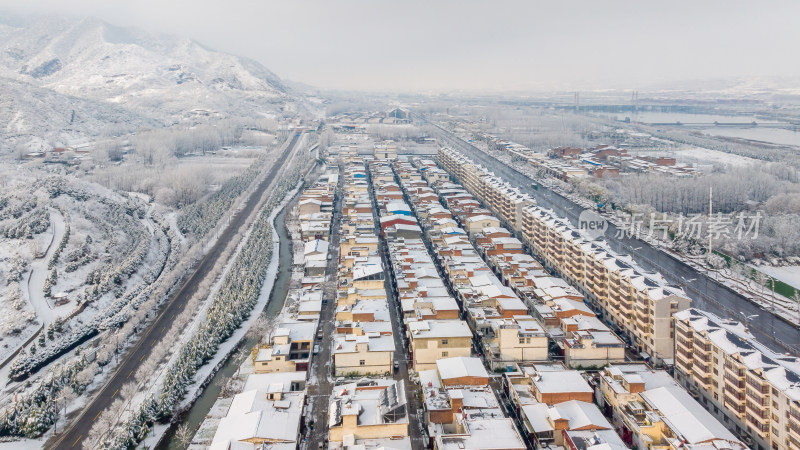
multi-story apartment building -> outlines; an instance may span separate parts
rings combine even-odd
[[[669,285],[659,274],[647,272],[639,267],[628,257],[618,255],[601,242],[589,240],[566,220],[557,218],[553,211],[527,204],[521,209],[519,221],[508,209],[490,207],[506,223],[515,223],[523,241],[551,268],[579,287],[603,314],[604,318],[609,321],[631,340],[634,347],[658,363],[673,357],[674,330],[670,315],[690,307],[690,300],[679,287]],[[495,177],[482,167],[476,165],[459,153],[449,149],[441,149],[438,154],[442,165],[464,183],[467,190],[488,204],[494,198],[489,194],[496,185]]]
[[[522,239],[548,266],[579,287],[603,313],[605,319],[609,321],[631,340],[634,347],[659,362],[672,358],[674,333],[671,315],[690,306],[690,300],[679,287],[669,285],[659,274],[647,272],[636,265],[629,257],[618,255],[601,242],[589,240],[566,220],[557,218],[553,211],[540,208],[529,203],[513,214],[509,208],[491,206],[489,202],[496,201],[495,194],[498,183],[494,176],[459,153],[449,149],[439,149],[439,160],[446,169],[464,183],[464,187],[485,203],[505,222],[516,225]]]
[[[588,240],[565,220],[556,219],[553,212],[536,207],[528,207],[523,214],[522,237],[539,256],[567,279],[575,283],[602,312],[605,319],[609,321],[631,340],[634,347],[661,362],[672,357],[674,333],[671,315],[690,306],[690,300],[680,287],[669,285],[659,274],[644,271],[628,256],[616,254],[601,242]]]
[[[800,358],[773,352],[756,341],[743,324],[733,320],[724,320],[710,313],[693,308],[674,314],[676,334],[675,345],[675,377],[697,398],[741,436],[752,438],[751,447],[759,449],[800,449]]]
[[[454,175],[463,183],[465,188],[508,224],[513,230],[520,230],[523,212],[525,208],[535,203],[534,199],[520,191],[501,179],[495,176],[479,165],[474,164],[459,153],[449,149],[443,148],[438,151],[439,160],[446,170]]]
[[[623,364],[609,366],[599,373],[597,379],[599,402],[627,444],[637,448],[674,450],[683,449],[718,449],[743,450],[747,447],[697,402],[665,371],[652,369],[645,364]]]

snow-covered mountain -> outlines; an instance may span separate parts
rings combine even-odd
[[[214,51],[190,39],[114,26],[94,18],[75,19],[58,16],[23,17],[0,13],[0,92],[22,92],[27,85],[42,98],[44,90],[53,91],[52,98],[58,98],[68,107],[70,97],[95,102],[103,102],[115,112],[130,111],[132,121],[148,118],[166,124],[187,120],[191,122],[209,117],[229,117],[239,115],[275,114],[293,107],[293,97],[277,76],[257,62],[230,54]],[[27,102],[18,95],[9,95],[0,109],[0,131],[21,133],[37,131],[34,125],[46,119],[46,114],[40,114],[41,101]],[[57,111],[74,119],[70,109]]]

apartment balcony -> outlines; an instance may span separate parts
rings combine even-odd
[[[724,390],[724,400],[725,406],[740,415],[744,413],[745,409],[745,396],[743,392],[738,392],[728,384],[726,384]]]
[[[770,385],[764,381],[757,380],[749,376],[746,379],[746,389],[747,395],[758,401],[762,399],[769,399],[770,389]]]
[[[617,305],[617,309],[624,315],[629,316],[633,316],[633,310],[629,303],[623,302],[615,302],[615,298],[613,295],[608,298],[610,299],[609,304],[613,306]]]
[[[692,370],[693,362],[692,358],[682,353],[678,352],[675,359],[676,366],[678,366],[681,370],[683,372],[687,374],[691,374]]]
[[[732,375],[728,373],[725,373],[723,379],[724,377],[725,387],[726,389],[730,388],[731,392],[737,393],[741,393],[743,397],[745,390],[745,382],[743,377],[737,377]]]
[[[711,348],[711,344],[709,343],[704,343],[698,340],[694,340],[694,352],[700,354],[706,355],[710,354]]]
[[[680,336],[676,336],[677,347],[679,351],[683,350],[687,352],[688,355],[692,355],[694,351],[694,347],[691,340],[684,338]]]
[[[686,340],[691,342],[693,338],[693,333],[692,329],[680,323],[676,325],[676,335],[685,339]]]
[[[596,281],[598,280],[593,280],[592,283],[593,284],[592,289],[595,294],[598,298],[603,298],[607,299],[609,297],[608,295],[608,291],[606,287],[603,283]]]
[[[790,440],[793,440],[796,446],[800,449],[800,420],[790,419],[788,429],[789,427],[789,434]]]
[[[702,378],[703,377],[710,377],[712,373],[711,364],[710,362],[705,362],[695,357],[693,360],[692,368],[695,374]]]
[[[635,308],[635,316],[637,323],[641,324],[642,326],[649,327],[649,319],[647,313],[642,312],[639,308]]]
[[[755,416],[748,412],[746,416],[747,427],[752,430],[756,432],[759,436],[765,439],[768,439],[769,433],[769,428],[770,422],[768,417],[764,418],[759,417]]]
[[[689,365],[693,364],[693,354],[690,352],[678,347],[676,352],[675,354],[676,358],[679,358],[685,360]]]
[[[790,428],[788,436],[789,444],[791,444],[787,447],[791,450],[800,450],[800,433],[796,433],[792,430]]]
[[[768,399],[764,401],[755,400],[750,398],[751,397],[746,397],[745,406],[746,404],[746,410],[748,414],[766,421],[769,419],[769,403]]]
[[[693,378],[699,387],[706,391],[710,391],[713,385],[711,375],[699,375],[696,364],[692,365]]]
[[[739,364],[734,362],[730,360],[726,360],[724,365],[725,373],[729,374],[733,377],[740,378],[744,377],[746,370],[744,366],[740,366]]]

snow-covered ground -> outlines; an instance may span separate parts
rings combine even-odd
[[[50,208],[51,227],[53,228],[51,242],[44,256],[35,260],[31,265],[31,269],[25,278],[26,282],[20,283],[24,296],[30,303],[40,321],[46,326],[53,322],[59,316],[65,316],[73,309],[74,305],[67,305],[55,306],[54,301],[44,296],[43,286],[50,273],[48,262],[55,252],[58,243],[63,237],[66,227],[65,219],[57,209]]]
[[[757,269],[772,277],[777,279],[798,289],[800,289],[800,266],[767,266],[763,265],[761,266],[757,266]]]
[[[762,163],[754,159],[730,153],[688,145],[685,145],[678,148],[672,153],[675,157],[678,163],[722,164],[741,167]]]
[[[220,365],[239,344],[255,321],[259,318],[260,314],[251,314],[249,318],[235,331],[231,337],[221,344],[215,356],[198,370],[194,377],[194,383],[188,386],[186,394],[180,404],[180,408],[188,407],[202,392],[202,388],[208,378],[212,377]],[[262,311],[266,306],[276,279],[279,262],[279,237],[273,226],[272,236],[273,257],[268,265],[266,278],[253,311]],[[186,341],[192,336],[194,331],[201,322],[204,316],[204,311],[211,302],[206,301],[203,310],[198,313],[193,323],[181,334]],[[298,187],[287,193],[280,205],[274,209],[269,218],[272,223],[283,207],[293,198],[300,186],[298,182]],[[168,428],[155,428],[148,436],[145,445],[149,443],[153,445],[161,439]],[[208,297],[210,299],[218,289],[224,279],[228,266],[226,271],[220,275],[219,280],[215,285]],[[152,383],[152,389],[156,389],[161,383]],[[183,342],[175,343],[174,348],[180,348]],[[164,369],[170,366],[170,361],[163,365]],[[242,240],[240,246],[247,241],[246,235]],[[235,258],[235,254],[230,257],[231,263]]]

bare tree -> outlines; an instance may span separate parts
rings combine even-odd
[[[755,273],[754,278],[757,283],[760,286],[761,290],[761,294],[763,298],[764,294],[764,290],[767,286],[769,277],[764,273],[760,271],[756,270]]]
[[[177,428],[175,436],[184,448],[188,448],[188,447],[192,440],[193,436],[190,429],[186,424],[182,424]]]

